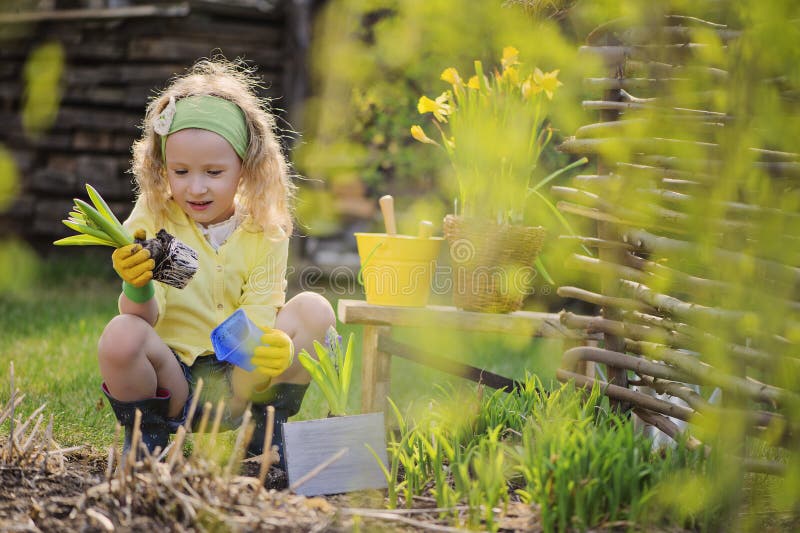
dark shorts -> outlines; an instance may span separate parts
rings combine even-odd
[[[186,379],[189,390],[187,400],[180,415],[169,422],[175,432],[179,426],[184,424],[194,397],[199,379],[203,379],[203,385],[194,415],[192,419],[192,427],[195,431],[203,415],[204,406],[207,402],[211,404],[213,410],[221,399],[228,405],[233,395],[232,382],[233,364],[217,360],[213,354],[198,357],[192,366],[187,365],[173,351]],[[241,417],[234,419],[227,413],[223,416],[222,425],[223,429],[231,429],[239,425]],[[209,415],[213,416],[213,411]]]

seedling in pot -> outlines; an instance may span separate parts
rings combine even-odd
[[[300,362],[309,373],[312,379],[320,388],[329,404],[329,413],[334,416],[343,416],[347,414],[347,405],[353,365],[353,333],[349,336],[346,348],[342,347],[342,338],[332,326],[327,332],[324,346],[318,342],[314,341],[314,346],[318,359],[314,359],[305,349],[299,355]]]
[[[353,366],[353,334],[349,336],[345,349],[342,344],[342,339],[332,326],[326,336],[325,345],[315,341],[314,346],[318,359],[314,359],[305,349],[299,355],[299,360],[322,391],[329,405],[330,417],[321,419],[288,422],[283,425],[283,435],[287,475],[291,490],[306,496],[351,492],[357,490],[387,488],[387,482],[380,469],[387,465],[384,420],[383,413],[372,413],[357,415],[347,415],[347,402]],[[376,450],[380,466],[376,465],[370,450]]]
[[[88,245],[102,245],[116,248],[136,243],[149,250],[155,264],[153,279],[178,288],[184,288],[198,268],[198,258],[195,251],[162,229],[151,239],[135,239],[122,225],[100,195],[91,185],[87,184],[86,188],[93,205],[76,198],[73,208],[68,219],[61,222],[78,234],[54,241],[57,246]]]

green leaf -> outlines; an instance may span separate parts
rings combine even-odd
[[[318,369],[318,364],[316,360],[311,357],[305,349],[298,354],[298,359],[303,367],[311,374]]]
[[[559,176],[565,172],[582,165],[588,163],[588,158],[584,157],[562,168],[555,171],[543,179],[531,188],[529,188],[526,196],[528,196]]]
[[[315,365],[319,372],[318,377],[320,381],[320,386],[324,382],[324,386],[330,393],[328,400],[330,410],[335,414],[343,414],[344,407],[341,406],[339,400],[340,396],[339,392],[340,388],[337,372],[330,361],[327,350],[319,342],[315,341],[314,344],[315,350],[318,356],[318,360],[313,360]]]
[[[74,235],[54,241],[53,244],[59,246],[73,246],[96,245],[102,245],[116,247],[116,244],[110,241],[98,238],[91,235],[81,234],[79,235]]]
[[[326,373],[324,368],[319,361],[314,358],[304,350],[300,355],[300,362],[309,373],[314,381],[318,385],[328,401],[330,411],[335,414],[343,414],[339,405],[338,399],[337,386],[335,382],[331,382],[330,376]]]
[[[119,227],[122,233],[129,241],[133,242],[133,237],[124,228],[102,197],[91,185],[87,183],[86,188],[90,198],[98,212],[111,223]]]
[[[556,217],[567,230],[571,236],[577,236],[577,234],[571,226],[568,221],[558,209],[546,198],[539,192],[535,190],[531,191],[537,195]],[[589,257],[594,257],[594,254],[584,245],[582,247]]]
[[[328,378],[332,386],[334,386],[337,391],[340,389],[339,376],[337,371],[333,364],[326,348],[317,341],[314,341],[314,345],[319,357],[319,362],[323,371]]]
[[[298,357],[303,367],[308,371],[311,376],[313,381],[318,385],[329,404],[329,407],[332,413],[339,414],[334,412],[337,407],[337,397],[335,392],[324,373],[320,367],[319,362],[309,355],[307,351],[303,350]]]
[[[122,246],[133,243],[133,239],[125,231],[120,224],[111,222],[103,216],[93,207],[84,201],[79,199],[75,199],[75,204],[78,209],[95,224],[107,234],[118,246]]]
[[[342,341],[341,337],[336,341],[334,341],[335,349],[332,346],[331,349],[334,353],[336,359],[336,363],[335,367],[340,374],[344,365],[344,358],[345,354],[342,345]],[[335,329],[331,327],[331,328],[335,333]],[[337,337],[339,332],[336,332]]]
[[[346,403],[349,394],[353,365],[354,367],[353,354],[354,334],[350,333],[347,344],[346,352],[345,352],[343,364],[340,368],[340,374],[341,392],[343,397],[343,401]]]
[[[371,452],[382,471],[387,481],[390,485],[394,484],[398,481],[396,479],[392,479],[393,477],[382,460],[374,449],[368,443],[364,443],[364,446]]]
[[[401,433],[405,434],[407,430],[407,423],[401,413],[397,405],[391,398],[386,398],[395,415],[396,419],[398,423],[398,427]]]
[[[98,239],[111,242],[112,241],[108,235],[102,231],[72,220],[61,220],[64,225],[80,234],[89,235]]]
[[[537,269],[543,276],[548,284],[555,286],[556,284],[552,278],[547,271],[542,261],[541,256],[537,256],[535,260],[535,265]]]

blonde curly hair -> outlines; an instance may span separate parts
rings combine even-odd
[[[172,96],[175,100],[194,95],[210,95],[226,99],[238,105],[244,113],[249,133],[249,145],[242,166],[242,179],[237,192],[237,207],[264,231],[278,227],[289,236],[292,231],[292,205],[296,188],[291,180],[288,163],[281,150],[274,116],[269,109],[267,101],[258,97],[255,91],[259,84],[251,69],[242,64],[219,58],[198,60],[185,74],[173,79],[166,89],[149,101],[142,126],[142,137],[133,143],[132,172],[135,178],[139,199],[143,198],[149,210],[155,214],[157,224],[166,219],[168,211],[167,203],[171,196],[167,179],[160,137],[154,130],[154,121],[168,104]]]

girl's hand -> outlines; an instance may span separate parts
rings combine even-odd
[[[256,368],[255,370],[260,373],[270,377],[274,377],[280,375],[291,365],[294,354],[294,348],[291,338],[284,332],[278,329],[262,328],[265,332],[261,339],[262,345],[256,347],[251,361]]]
[[[154,260],[150,258],[150,252],[142,247],[141,244],[135,243],[117,248],[112,255],[112,260],[114,269],[123,280],[134,287],[140,288],[147,284],[153,277],[153,271],[155,264]],[[144,238],[145,234],[143,230],[139,230],[133,235],[137,238]]]

